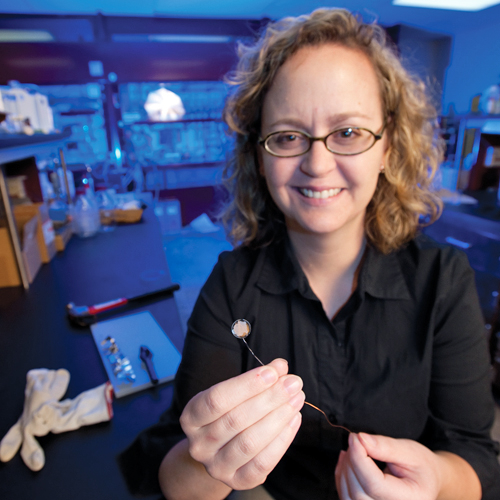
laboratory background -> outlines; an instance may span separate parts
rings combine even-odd
[[[172,381],[181,357],[186,325],[197,296],[222,251],[232,249],[218,215],[229,196],[223,185],[223,171],[234,144],[221,115],[229,88],[224,76],[236,66],[238,44],[251,43],[270,20],[307,13],[319,7],[344,7],[382,25],[396,45],[406,67],[426,81],[439,111],[439,132],[447,147],[433,186],[445,204],[440,219],[422,230],[436,241],[458,247],[466,253],[473,268],[491,357],[491,388],[497,402],[494,438],[500,440],[500,30],[500,1],[488,0],[240,0],[170,0],[73,0],[0,0],[0,439],[9,433],[15,443],[0,451],[0,499],[137,499],[121,472],[118,456],[139,432],[156,422],[172,400]],[[35,429],[27,411],[41,398],[60,412]]]

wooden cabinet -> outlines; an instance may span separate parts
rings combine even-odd
[[[52,152],[56,151],[62,140],[70,136],[69,132],[61,134],[40,135],[28,136],[4,136],[0,138],[0,216],[5,220],[8,231],[13,252],[22,284],[25,289],[29,289],[30,279],[23,258],[21,244],[18,236],[18,232],[8,192],[5,178],[6,172],[6,164],[19,160],[32,157],[39,155],[48,155]]]

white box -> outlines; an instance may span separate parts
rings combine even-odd
[[[13,115],[18,115],[16,96],[9,94],[10,88],[4,87],[0,89],[2,97],[3,107],[4,112]]]
[[[53,132],[54,128],[53,112],[50,107],[48,99],[46,95],[38,93],[35,93],[34,96],[38,120],[39,128],[37,128],[46,134]]]
[[[5,100],[5,97],[14,104],[15,114],[22,119],[29,119],[31,127],[35,130],[39,130],[40,128],[34,95],[22,88],[13,87],[2,93]]]

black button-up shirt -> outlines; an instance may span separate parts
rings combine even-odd
[[[355,292],[332,320],[328,318],[308,282],[287,240],[259,250],[243,248],[222,254],[199,297],[189,322],[183,357],[176,379],[173,405],[160,424],[141,437],[150,455],[159,460],[173,444],[183,437],[177,420],[184,406],[195,394],[221,381],[255,367],[257,363],[241,341],[232,336],[230,328],[234,320],[245,317],[252,325],[252,333],[246,340],[264,364],[280,356],[289,361],[289,371],[302,377],[307,401],[323,409],[330,420],[352,430],[416,440],[435,450],[446,450],[462,456],[476,470],[483,488],[483,500],[500,499],[500,468],[496,460],[497,446],[488,436],[494,417],[489,378],[489,356],[472,271],[464,254],[454,249],[436,245],[423,235],[399,251],[385,256],[368,247]],[[334,472],[339,452],[345,445],[348,432],[330,427],[322,414],[304,405],[302,425],[292,445],[264,484],[276,500],[337,499]]]

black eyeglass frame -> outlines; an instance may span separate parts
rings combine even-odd
[[[333,154],[336,154],[342,156],[353,156],[361,154],[369,150],[381,139],[386,128],[387,123],[385,119],[382,128],[378,134],[375,133],[369,129],[362,127],[342,127],[332,131],[323,137],[314,137],[305,132],[297,131],[299,130],[286,130],[273,132],[269,134],[264,138],[259,138],[258,143],[259,145],[263,146],[266,151],[273,156],[283,158],[289,158],[301,156],[307,153],[311,150],[313,142],[320,141],[324,143],[326,149]],[[373,143],[367,148],[359,152],[353,153],[344,153],[331,150],[327,145],[327,139],[330,135],[343,130],[363,130],[370,133],[374,138]],[[273,152],[268,149],[267,142],[271,136],[284,133],[297,133],[308,138],[309,140],[309,146],[305,151],[297,154],[289,155],[280,155]]]

